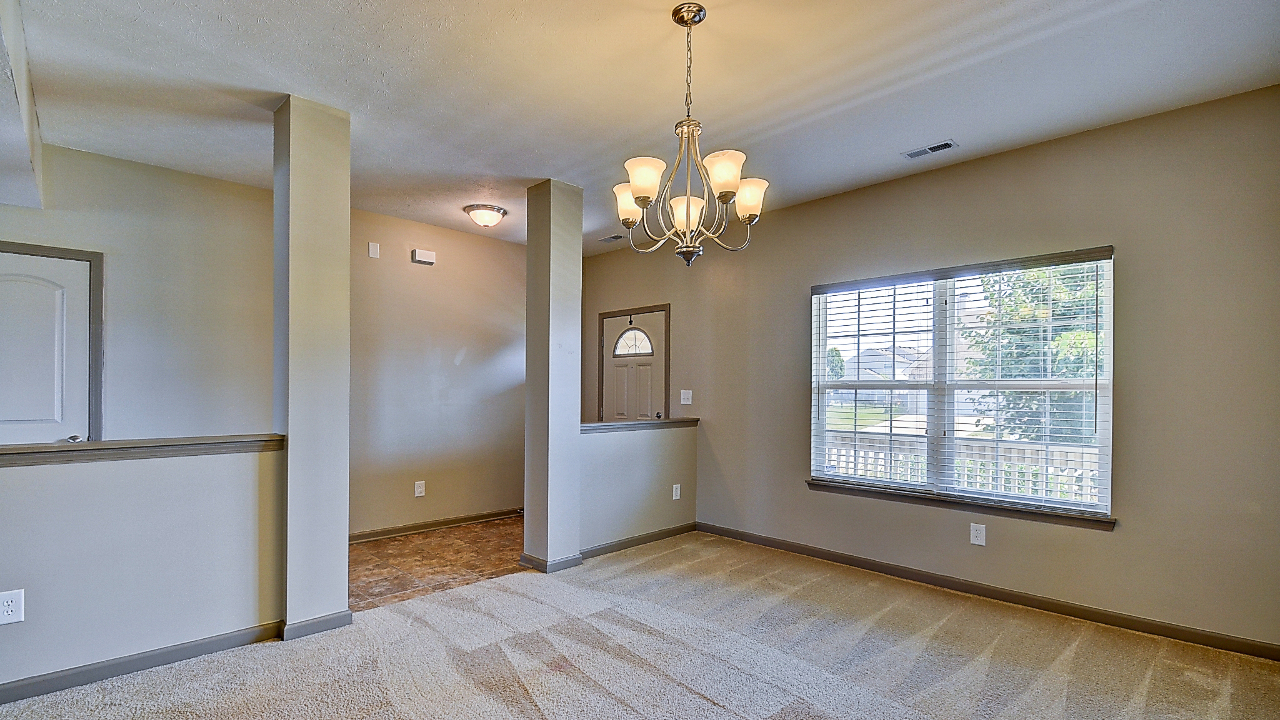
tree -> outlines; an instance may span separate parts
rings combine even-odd
[[[1094,377],[1097,359],[1096,315],[1096,275],[1077,266],[1018,271],[980,277],[987,308],[974,323],[963,325],[959,332],[968,345],[965,378],[978,380],[1073,379]],[[982,394],[977,403],[979,411],[1000,419],[1001,434],[1020,440],[1068,439],[1085,442],[1092,435],[1094,408],[1092,391],[992,391]],[[992,420],[986,422],[987,429],[994,429]]]
[[[827,354],[827,380],[838,380],[844,377],[845,367],[845,363],[840,349],[836,347],[829,347]]]

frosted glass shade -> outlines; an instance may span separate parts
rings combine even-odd
[[[745,178],[740,181],[738,191],[734,200],[737,216],[744,222],[753,221],[761,212],[764,196],[769,183],[765,180],[756,178]]]
[[[616,185],[613,189],[617,202],[618,216],[623,225],[629,229],[638,224],[641,219],[643,211],[635,202],[632,194],[630,182]]]
[[[671,209],[673,224],[680,232],[686,232],[690,226],[695,227],[701,223],[701,217],[705,204],[702,198],[686,196],[673,197],[669,202]],[[688,208],[688,217],[686,217],[686,204]]]
[[[632,195],[637,205],[643,208],[657,195],[666,163],[659,159],[651,157],[636,157],[625,162],[624,166],[628,173]]]
[[[498,206],[483,204],[473,204],[463,208],[475,223],[481,227],[486,228],[492,227],[499,223],[508,212],[504,209]]]
[[[728,203],[738,190],[741,177],[741,170],[746,158],[744,153],[734,150],[723,150],[709,154],[702,162],[707,170],[713,193],[723,203]]]

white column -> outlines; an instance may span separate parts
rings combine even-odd
[[[347,577],[349,498],[350,286],[350,119],[348,113],[297,97],[289,97],[275,113],[275,431],[287,435],[286,608],[285,640],[349,624]]]
[[[527,189],[528,244],[527,251],[526,330],[525,545],[521,563],[547,573],[581,564],[579,539],[580,513],[580,456],[582,244],[582,189],[559,181],[547,180]]]

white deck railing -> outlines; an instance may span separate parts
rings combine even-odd
[[[957,438],[949,442],[950,457],[944,460],[947,488],[978,493],[1051,500],[1076,504],[1094,504],[1107,501],[1105,489],[1099,483],[1102,455],[1097,447],[974,438]],[[893,435],[872,432],[828,431],[825,435],[825,448],[819,451],[826,476],[929,486],[928,463],[928,438],[921,436]]]

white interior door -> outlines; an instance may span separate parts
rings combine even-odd
[[[665,363],[666,323],[665,312],[658,311],[644,314],[605,319],[603,341],[605,371],[604,376],[603,421],[610,422],[660,419],[664,412],[666,392]]]
[[[89,437],[89,262],[82,261],[0,253],[0,444],[43,443],[75,436]]]

